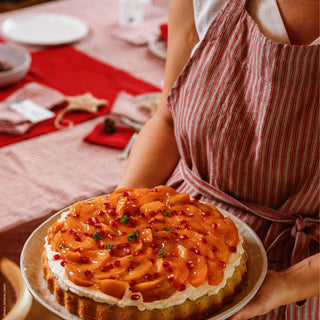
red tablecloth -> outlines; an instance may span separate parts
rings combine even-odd
[[[4,100],[12,93],[27,83],[32,81],[41,83],[58,90],[65,95],[77,95],[91,92],[96,98],[109,100],[109,104],[103,108],[96,114],[92,114],[85,112],[76,112],[65,115],[65,118],[71,120],[76,124],[94,117],[106,114],[110,112],[113,102],[120,91],[124,90],[132,94],[140,94],[150,92],[159,91],[159,89],[123,71],[101,62],[81,52],[70,46],[49,48],[32,54],[32,62],[30,70],[24,79],[14,86],[0,90],[0,101]],[[13,136],[0,134],[0,147],[4,146],[45,133],[51,132],[56,130],[53,124],[54,119],[49,119],[36,124],[30,131],[21,136]],[[53,111],[58,112],[62,107],[58,107]]]

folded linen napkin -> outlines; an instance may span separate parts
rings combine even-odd
[[[18,136],[27,132],[34,124],[22,113],[17,112],[18,109],[12,107],[27,101],[32,106],[36,106],[41,113],[41,108],[46,117],[54,116],[55,115],[46,111],[64,102],[65,98],[63,94],[56,90],[35,82],[30,82],[10,95],[6,100],[0,102],[0,133],[4,133]],[[25,106],[20,105],[21,112]]]
[[[147,122],[152,117],[153,109],[159,102],[159,93],[148,94],[144,95],[134,96],[122,90],[118,95],[115,101],[110,114],[108,115],[108,119],[112,119],[115,124],[115,128],[114,132],[108,133],[104,129],[103,122],[96,125],[94,129],[83,139],[86,141],[92,143],[116,148],[120,149],[124,149],[134,133],[138,130],[129,125],[130,121],[136,123],[136,127],[138,128]],[[150,104],[152,107],[148,108]]]

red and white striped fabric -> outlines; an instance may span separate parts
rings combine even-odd
[[[267,250],[270,269],[282,269],[301,260],[306,257],[319,251],[320,234],[319,215],[319,123],[319,46],[294,46],[278,43],[265,37],[245,9],[246,0],[234,1],[229,0],[211,24],[204,38],[178,79],[168,99],[169,106],[175,121],[175,132],[181,157],[180,163],[168,183],[182,192],[188,192],[194,197],[211,203],[232,212],[253,228],[261,238]],[[294,304],[277,309],[258,319],[319,319],[319,298],[309,300],[301,306]]]

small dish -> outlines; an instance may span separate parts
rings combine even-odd
[[[4,44],[0,44],[0,60],[3,61],[8,65],[10,69],[5,71],[0,71],[0,87],[8,86],[17,82],[21,80],[25,75],[28,71],[30,66],[31,61],[31,57],[29,53],[25,49],[12,45]]]
[[[163,60],[166,60],[167,43],[161,39],[162,38],[158,35],[151,37],[148,41],[148,47],[149,49],[154,55]]]

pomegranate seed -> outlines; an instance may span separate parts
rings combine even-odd
[[[150,221],[150,224],[153,224],[158,222],[160,221],[156,218],[152,218]]]
[[[195,215],[192,213],[188,213],[187,217],[188,216],[189,217],[193,217]]]
[[[112,275],[108,278],[110,279],[115,280],[118,278],[116,276]]]
[[[75,252],[77,252],[81,253],[82,252],[82,248],[81,247],[77,247],[79,248],[75,249]]]
[[[109,203],[104,203],[106,209],[107,209],[111,208],[111,204]]]
[[[118,260],[117,259],[114,263],[115,268],[116,267],[120,267],[121,266],[121,262]]]
[[[67,262],[65,261],[67,260],[62,260],[60,264],[63,268]]]
[[[194,268],[194,265],[192,261],[187,261],[187,263],[186,264],[188,269],[190,270]]]
[[[86,276],[91,277],[92,276],[92,272],[89,270],[85,270],[85,272],[84,272]]]
[[[132,296],[131,294],[131,299],[136,301],[140,299],[140,295],[138,294],[133,294]]]
[[[110,211],[108,212],[110,216],[115,216],[116,214],[116,212],[113,208],[112,210],[108,210]],[[120,219],[120,218],[119,217],[119,219]]]
[[[148,260],[153,263],[152,264],[156,263],[155,262],[155,259],[151,258]]]
[[[94,223],[92,219],[93,218],[88,218],[86,222],[88,225],[94,225]]]
[[[113,264],[111,263],[107,263],[106,266],[109,270],[114,268]]]
[[[137,281],[136,283],[136,280],[129,280],[129,286],[132,286],[136,285]]]
[[[153,188],[152,191],[153,192],[158,192],[158,189],[157,188]]]
[[[194,203],[198,203],[200,201],[198,199],[194,199],[193,202]]]
[[[116,236],[114,234],[110,233],[108,233],[107,237],[108,235],[108,238],[112,239]]]
[[[183,234],[180,234],[179,236],[180,240],[188,239],[187,235]]]
[[[82,263],[86,264],[90,262],[90,259],[87,257],[81,257],[81,263]]]
[[[172,267],[168,267],[167,270],[169,272],[173,272],[173,268]]]
[[[175,279],[173,274],[172,274],[167,277],[168,281],[173,282],[174,280]]]
[[[101,270],[103,271],[101,272],[106,272],[110,269],[106,266],[103,266]]]
[[[235,247],[231,247],[229,248],[232,253],[233,251],[233,253],[237,251],[237,248]]]
[[[153,250],[155,254],[158,254],[159,250],[159,248],[154,248],[154,250]]]
[[[99,219],[97,217],[93,217],[92,220],[94,224],[99,223],[100,223]]]
[[[101,224],[100,223],[96,223],[95,226],[98,230],[99,229],[101,228]]]
[[[54,260],[59,260],[61,258],[60,254],[56,254],[53,256]]]
[[[158,214],[154,211],[150,211],[149,214],[150,217],[154,217]]]
[[[104,244],[99,244],[98,247],[100,249],[104,249]]]
[[[192,230],[192,227],[188,224],[186,224],[185,227],[185,229],[190,230]]]
[[[129,195],[129,193],[127,192],[123,192],[122,195],[124,197],[128,197]]]
[[[207,240],[205,238],[201,238],[200,241],[204,243],[207,243]]]
[[[135,250],[134,256],[140,256],[143,252],[144,251],[140,249],[136,251]]]
[[[122,249],[122,245],[121,244],[117,244],[119,245],[116,245],[116,249],[122,250],[120,249]]]
[[[153,275],[154,278],[158,278],[160,275],[161,274],[157,272],[156,271]]]
[[[144,280],[147,281],[151,280],[152,276],[152,275],[148,273],[144,275]]]
[[[104,216],[105,212],[101,210],[98,212],[99,217],[100,216]]]
[[[73,229],[69,229],[67,232],[70,234],[74,234],[75,232],[75,230]]]
[[[115,227],[117,225],[115,221],[112,220],[109,222],[110,226]]]
[[[125,250],[124,250],[126,255],[131,255],[131,249],[129,248],[125,248]]]
[[[214,222],[212,222],[211,226],[213,229],[217,228],[217,224]]]
[[[80,242],[81,240],[81,235],[78,233],[77,232],[74,236],[75,241],[76,241]]]
[[[75,218],[79,218],[80,215],[78,214],[74,214],[73,217]]]
[[[104,238],[106,237],[106,232],[104,230],[100,230],[99,233],[103,239]]]
[[[212,252],[216,252],[217,250],[218,249],[214,246],[210,247],[210,248]]]
[[[129,216],[128,219],[129,219],[129,223],[133,225],[136,225],[137,222],[136,219],[132,218],[134,217]]]
[[[165,261],[164,263],[163,261],[163,267],[167,268],[170,267],[170,262],[169,261]]]
[[[178,291],[182,291],[186,289],[186,288],[185,284],[182,284],[178,286],[177,289]]]
[[[201,214],[203,217],[210,216],[210,212],[208,211],[202,211]]]
[[[184,219],[179,223],[183,224],[188,222],[188,220]]]
[[[226,266],[226,263],[222,261],[219,261],[220,266],[223,268],[227,267]]]
[[[126,269],[128,271],[132,271],[134,268],[133,264],[131,263],[129,263]]]
[[[171,213],[172,216],[174,216],[178,215],[178,212],[175,210],[174,209]]]
[[[184,211],[180,211],[179,210],[178,215],[183,216],[187,215],[186,214]]]
[[[194,247],[191,247],[190,250],[191,251],[198,255],[200,255],[200,251]]]

